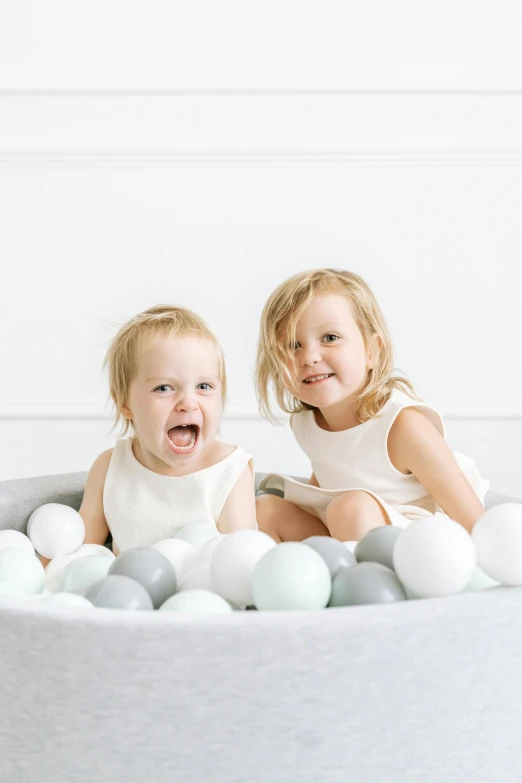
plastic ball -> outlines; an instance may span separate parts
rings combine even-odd
[[[205,564],[210,568],[210,565],[216,548],[229,534],[218,534],[218,535],[210,539],[201,546],[197,551],[195,560],[193,563],[194,566],[201,566]]]
[[[322,609],[327,605],[331,590],[331,579],[328,567],[320,555],[310,547],[298,542],[283,542],[266,552],[254,568],[252,576],[252,586],[253,602],[258,610],[297,610]]]
[[[62,592],[50,593],[43,601],[43,603],[48,604],[86,608],[94,609],[95,608],[93,604],[83,596],[74,593]]]
[[[205,562],[195,564],[186,570],[181,580],[178,588],[178,592],[183,592],[189,590],[202,590],[215,592],[215,590],[210,568],[210,561],[203,561]]]
[[[220,541],[213,554],[210,567],[213,583],[217,592],[224,598],[239,606],[246,606],[253,604],[252,583],[252,574],[256,565],[264,554],[276,546],[276,542],[269,536],[261,531],[244,529],[230,533],[225,540]]]
[[[175,538],[162,539],[151,546],[169,559],[173,566],[179,580],[189,567],[194,564],[196,558],[197,552],[196,548],[191,544],[181,539]]]
[[[55,503],[50,503],[41,506],[31,514],[28,524],[28,535],[37,552],[47,558],[53,558],[58,555],[70,553],[78,549],[84,541],[85,535],[85,526],[82,518],[78,512],[66,505]]]
[[[23,588],[19,585],[15,583],[7,581],[0,581],[0,599],[5,596],[6,597],[12,597],[27,598],[27,594]]]
[[[341,569],[355,565],[356,561],[354,554],[341,542],[328,536],[313,536],[303,540],[302,543],[312,548],[322,557],[329,569],[332,581]]]
[[[473,527],[471,537],[476,549],[479,566],[488,576],[502,584],[514,586],[522,585],[522,504],[508,503],[495,506],[485,511]]]
[[[178,593],[170,597],[165,603],[160,606],[160,611],[184,612],[207,613],[228,613],[233,611],[233,607],[221,597],[215,593],[204,590],[193,589]]]
[[[176,533],[174,537],[193,545],[197,550],[207,541],[211,538],[220,534],[216,527],[210,524],[200,523],[192,523],[182,527]]]
[[[415,521],[401,531],[393,551],[393,562],[396,573],[403,585],[416,596],[424,598],[448,595],[460,592],[468,583],[476,565],[476,553],[471,537],[463,527],[444,514],[439,513]]]
[[[358,563],[352,567],[341,570],[333,580],[331,597],[329,605],[333,607],[393,602],[407,600],[406,592],[394,571],[379,563],[371,562]]]
[[[125,576],[141,584],[150,596],[152,600],[154,608],[158,608],[162,604],[177,591],[177,577],[171,562],[158,551],[150,547],[136,547],[125,550],[112,562],[108,571],[108,576],[116,575]]]
[[[57,556],[48,563],[45,569],[45,586],[51,592],[58,592],[61,588],[61,578],[64,571],[69,563],[78,558],[89,555],[98,557],[102,557],[112,562],[115,558],[114,554],[106,547],[96,544],[83,544],[74,552]]]
[[[24,534],[19,531],[12,529],[0,530],[0,549],[9,548],[21,548],[31,552],[34,556],[35,552],[35,548],[29,538]]]
[[[87,554],[74,559],[66,565],[61,575],[60,584],[60,592],[84,591],[91,585],[106,576],[114,560],[106,557]]]
[[[393,552],[396,541],[402,531],[402,528],[390,525],[383,525],[369,530],[358,543],[354,551],[355,558],[359,562],[372,562],[379,563],[393,570]]]
[[[38,593],[43,591],[45,580],[44,567],[35,554],[20,548],[9,548],[0,550],[0,581],[12,582],[27,594]]]
[[[463,592],[468,592],[481,590],[499,586],[500,583],[490,577],[477,565],[475,568],[470,580],[463,590]]]
[[[109,575],[90,586],[85,592],[84,597],[96,607],[138,611],[153,610],[153,605],[151,597],[142,585],[126,576],[118,575]]]

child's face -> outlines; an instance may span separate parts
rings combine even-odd
[[[344,296],[333,294],[314,296],[306,310],[302,314],[297,324],[296,335],[296,345],[294,355],[297,361],[297,377],[291,378],[289,366],[287,389],[299,400],[322,410],[339,404],[362,391],[366,383],[368,370],[372,365],[372,360],[365,346],[362,335],[353,317],[349,302]]]
[[[122,409],[126,418],[132,418],[140,446],[153,462],[158,460],[173,467],[181,467],[195,460],[212,442],[218,430],[222,408],[219,355],[217,349],[210,340],[196,336],[170,337],[157,336],[145,349],[139,364],[137,374],[130,386],[128,406]]]

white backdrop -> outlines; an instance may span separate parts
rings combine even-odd
[[[521,252],[522,248],[522,59],[518,44],[519,12],[515,3],[439,3],[432,19],[423,3],[371,1],[361,9],[354,3],[265,2],[256,9],[240,2],[147,3],[93,2],[82,9],[63,0],[40,4],[21,1],[13,9],[0,5],[0,253],[1,262],[0,479],[87,469],[97,454],[114,442],[101,362],[108,342],[124,319],[153,304],[170,302],[192,307],[211,323],[227,354],[230,395],[222,436],[253,451],[257,469],[307,473],[310,467],[285,427],[275,428],[258,417],[252,379],[259,316],[266,297],[287,275],[316,266],[344,266],[364,276],[378,296],[396,345],[396,363],[446,417],[450,445],[473,456],[495,490],[522,496]]]

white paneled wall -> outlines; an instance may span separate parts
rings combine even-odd
[[[0,290],[0,479],[87,469],[96,455],[114,442],[101,364],[106,346],[120,324],[135,312],[157,303],[179,303],[197,310],[216,330],[227,354],[230,399],[221,434],[253,451],[258,470],[310,471],[286,427],[275,428],[258,418],[252,376],[259,316],[266,297],[286,276],[316,266],[344,266],[362,275],[375,289],[395,341],[397,365],[415,381],[423,397],[445,413],[450,445],[473,456],[496,490],[522,496],[522,326],[520,257],[522,249],[522,58],[513,28],[520,21],[515,3],[496,3],[493,19],[478,5],[439,3],[433,20],[423,4],[372,2],[361,9],[351,3],[266,2],[256,10],[246,3],[146,3],[93,2],[85,9],[57,0],[42,5],[21,0],[0,30],[0,255],[3,272]]]

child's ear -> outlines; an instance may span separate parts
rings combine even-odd
[[[381,351],[383,344],[382,338],[376,332],[371,338],[371,343],[367,354],[368,356],[367,369],[372,369],[374,366],[374,357],[379,355]]]
[[[132,412],[128,407],[124,405],[121,410],[123,416],[127,419],[132,420],[133,416]]]

